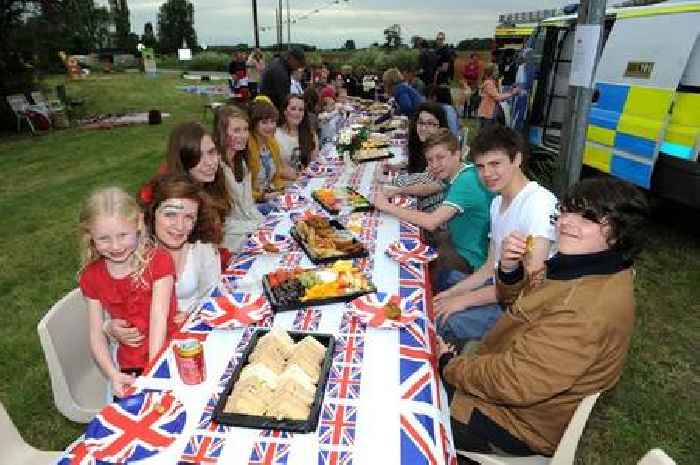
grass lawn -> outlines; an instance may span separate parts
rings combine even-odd
[[[76,227],[79,205],[92,189],[107,184],[119,184],[132,191],[151,175],[163,157],[169,130],[180,121],[201,120],[203,98],[176,90],[182,82],[174,76],[149,80],[139,75],[112,75],[108,80],[99,75],[84,81],[68,83],[69,96],[85,98],[87,113],[158,109],[172,114],[159,126],[141,125],[110,130],[65,130],[38,137],[13,137],[0,141],[0,172],[5,173],[5,183],[0,186],[0,210],[3,216],[0,228],[0,311],[3,323],[0,327],[0,398],[26,440],[42,449],[62,449],[80,434],[85,426],[69,422],[55,410],[46,366],[35,326],[51,305],[76,285],[75,274],[78,268]],[[697,443],[700,426],[700,370],[698,362],[700,323],[700,247],[696,230],[682,224],[698,213],[684,210],[659,216],[648,230],[650,245],[637,264],[638,320],[630,355],[621,381],[613,391],[605,394],[596,406],[580,445],[577,464],[634,464],[650,447],[662,447],[681,464],[700,464],[700,448]]]

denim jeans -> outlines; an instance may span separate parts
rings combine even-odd
[[[436,322],[436,329],[439,335],[447,342],[455,343],[460,345],[465,342],[471,340],[480,340],[495,324],[504,311],[499,303],[494,303],[470,307],[451,314],[445,320],[438,318]],[[448,288],[452,286],[463,279],[467,276],[462,272],[450,271],[444,284],[449,284]],[[494,281],[491,277],[489,280],[485,281],[482,287],[494,285]]]

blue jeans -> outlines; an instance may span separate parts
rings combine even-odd
[[[436,318],[436,328],[437,332],[445,341],[460,344],[466,341],[473,340],[480,340],[495,324],[504,311],[499,303],[494,303],[477,306],[469,307],[457,312],[451,314],[444,320]],[[449,273],[450,281],[458,277],[458,273],[462,275],[455,283],[460,281],[468,275],[455,271]],[[482,287],[494,285],[493,279],[488,279]]]

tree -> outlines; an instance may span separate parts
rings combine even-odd
[[[129,50],[130,41],[129,36],[131,31],[129,9],[127,4],[127,0],[110,0],[110,9],[115,26],[115,43],[116,47]]]
[[[152,22],[146,22],[144,26],[144,31],[141,37],[141,41],[146,48],[152,48],[156,46],[156,40],[154,32]]]
[[[351,39],[347,40],[346,40],[344,48],[347,50],[355,50],[356,48],[355,41]]]
[[[177,51],[185,43],[190,48],[197,48],[197,43],[196,34],[194,28],[194,8],[192,3],[187,0],[168,0],[160,6],[157,20],[158,24],[158,31],[159,49],[161,53],[172,53]]]
[[[402,45],[401,32],[401,26],[398,24],[394,24],[383,31],[383,33],[385,36],[385,42],[383,47],[388,48],[398,48]]]

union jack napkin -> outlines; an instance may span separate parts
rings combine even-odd
[[[186,414],[183,404],[173,395],[172,391],[144,391],[121,399],[117,402],[107,405],[88,425],[82,441],[76,444],[57,464],[62,465],[83,465],[99,463],[120,464],[142,460],[158,453],[172,444],[185,427]]]
[[[202,305],[198,315],[201,320],[212,328],[223,329],[231,329],[248,326],[263,319],[271,313],[271,309],[265,297],[260,294],[252,294],[244,292],[237,292],[235,291],[230,293],[226,292],[208,299]]]
[[[293,247],[294,243],[291,237],[279,234],[275,234],[269,230],[259,230],[251,235],[243,250],[244,253],[251,254],[275,254],[289,251]]]
[[[427,263],[437,258],[438,254],[434,248],[416,239],[399,239],[401,240],[390,243],[386,250],[386,254],[393,259],[401,263],[410,262],[421,264]]]
[[[389,329],[394,328],[400,328],[413,321],[421,314],[418,310],[410,301],[402,300],[399,296],[381,292],[377,292],[359,297],[350,302],[350,307],[359,320],[368,325],[377,328]],[[390,319],[385,316],[385,306],[390,303],[397,305],[401,310],[401,316],[396,320]]]

